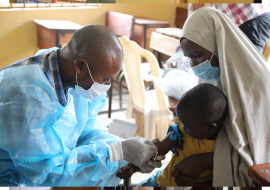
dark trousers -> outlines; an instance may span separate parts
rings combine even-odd
[[[261,53],[262,53],[265,46],[270,36],[270,12],[263,14],[250,20],[245,22],[241,25],[239,27],[242,31],[250,40],[256,47]]]

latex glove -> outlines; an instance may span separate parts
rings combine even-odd
[[[157,161],[155,162],[151,160],[141,166],[138,167],[141,169],[142,173],[150,173],[156,168],[160,168],[162,165],[161,161],[165,159],[165,156],[164,155],[161,155],[157,156]]]
[[[125,160],[137,166],[141,166],[152,158],[158,150],[156,146],[150,141],[146,139],[139,137],[134,137],[132,138],[131,138],[113,143],[108,146],[110,157],[111,162],[113,162],[121,160]]]
[[[141,166],[139,166],[139,167],[143,174],[144,173],[150,173],[156,168],[160,168],[162,165],[161,161],[165,159],[165,156],[163,155],[159,155],[158,157],[157,155],[157,160],[155,161],[151,160],[146,163],[145,163]],[[156,146],[159,142],[159,138],[154,138],[156,139],[151,140],[151,143],[155,144]]]

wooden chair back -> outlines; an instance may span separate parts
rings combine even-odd
[[[176,11],[175,24],[177,27],[182,28],[187,18],[188,13],[187,8],[176,7]]]
[[[125,36],[126,36],[130,39],[134,38],[133,37],[134,19],[135,18],[131,15],[124,14],[116,12],[110,11],[108,11],[106,17],[106,26],[112,30],[118,37]]]

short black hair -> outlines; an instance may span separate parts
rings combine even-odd
[[[109,55],[114,55],[119,58],[123,60],[123,52],[121,44],[117,37],[112,30],[105,26],[97,24],[90,24],[92,25],[87,25],[76,31],[73,35],[68,45],[72,50],[74,54],[81,57],[85,57],[89,56],[92,58],[99,58]]]
[[[184,94],[182,96],[178,102],[177,106],[176,107],[176,113],[178,118],[180,113],[182,113],[187,112],[195,114],[194,117],[198,119],[205,124],[211,123],[215,123],[219,121],[223,122],[225,118],[227,111],[227,99],[223,92],[218,88],[212,84],[204,83],[196,86]]]

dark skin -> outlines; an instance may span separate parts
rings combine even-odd
[[[185,56],[190,58],[191,63],[190,64],[191,67],[193,67],[207,60],[210,60],[212,53],[213,52],[211,52],[197,44],[185,38],[181,38],[180,43],[181,49],[182,49]],[[213,57],[210,63],[214,67],[219,67],[219,63],[218,59],[214,54]]]
[[[173,141],[170,139],[170,135],[173,133],[171,131],[166,137],[162,139],[159,143],[155,144],[157,146],[158,150],[158,155],[165,155],[175,146],[179,144],[179,140]],[[117,172],[116,177],[118,177],[121,179],[129,179],[133,174],[134,173],[140,171],[140,168],[130,163],[123,167]],[[181,144],[185,143],[182,140],[181,139]]]
[[[212,163],[207,160],[209,159],[213,159],[213,153],[205,153],[201,154],[192,155],[184,159],[180,162],[175,165],[175,170],[172,171],[172,177],[174,177],[176,182],[178,186],[211,186],[213,181],[209,181],[201,183],[197,183],[195,180],[197,176],[205,170],[212,168]],[[207,124],[202,121],[196,120],[196,111],[191,110],[183,113],[177,113],[178,118],[182,122],[184,130],[193,138],[198,139],[202,139],[215,140],[222,126],[222,118],[215,123],[209,123]],[[160,155],[164,155],[168,153],[172,148],[178,145],[179,140],[173,141],[170,139],[171,131],[165,138],[161,140],[159,144],[156,145],[158,149]],[[138,167],[131,164],[128,164],[120,169],[116,176],[122,179],[129,179],[135,172],[140,170]],[[186,167],[186,163],[187,164],[191,163],[197,166],[195,173],[192,168]],[[182,141],[181,146],[185,143]],[[209,157],[212,155],[212,158]],[[200,164],[205,163],[207,164]],[[203,167],[200,166],[203,165]]]
[[[212,181],[208,181],[203,183],[197,183],[195,180],[198,175],[207,169],[212,169],[213,165],[213,153],[204,153],[192,155],[182,160],[176,164],[174,169],[171,174],[175,179],[176,183],[180,186],[190,185],[195,186],[211,186]],[[191,111],[180,113],[177,112],[178,119],[182,122],[184,130],[193,138],[198,139],[202,139],[215,140],[219,132],[222,127],[222,117],[219,121],[212,123],[206,123],[201,120],[195,119],[193,118],[198,118],[196,111],[190,110]],[[185,166],[190,164],[191,163],[190,167]],[[207,160],[210,159],[210,161]]]
[[[58,51],[57,57],[58,55],[58,62],[60,74],[64,90],[71,88],[75,88],[76,82],[76,72],[79,86],[87,90],[91,87],[94,82],[97,82],[101,84],[110,85],[111,81],[111,77],[115,76],[121,69],[123,65],[123,59],[112,54],[104,55],[105,56],[96,57],[82,56],[84,55],[78,56],[73,54],[70,47],[67,46]],[[91,79],[88,69],[86,65],[88,63],[91,74],[94,80]]]
[[[213,181],[209,181],[204,183],[197,183],[195,180],[200,173],[205,170],[209,169],[213,169],[213,153],[203,153],[201,154],[192,155],[182,160],[177,164],[176,163],[175,168],[172,172],[172,177],[176,177],[175,178],[176,183],[180,186],[185,186],[189,185],[194,186],[211,186]],[[206,124],[202,124],[194,122],[194,114],[191,112],[190,117],[184,116],[179,115],[179,118],[184,125],[184,129],[188,134],[194,138],[214,140],[217,136],[221,128],[221,122]],[[193,42],[187,39],[181,38],[180,44],[185,56],[189,57],[191,60],[191,68],[207,60],[210,60],[212,53],[204,48]],[[215,67],[219,67],[219,62],[217,57],[214,54],[210,64]],[[178,156],[178,151],[175,149],[183,149],[183,144],[179,145],[175,145],[171,148]]]
[[[175,177],[177,185],[186,184],[183,181],[183,177],[180,176],[188,176],[192,178],[184,178],[188,183],[194,183],[196,187],[197,186],[194,179],[203,171],[207,169],[213,169],[213,153],[202,153],[204,154],[200,154],[192,155],[184,159],[177,164],[176,163],[175,168],[172,172],[172,177]],[[195,43],[185,38],[181,38],[180,40],[180,44],[183,51],[184,55],[190,58],[191,60],[191,67],[193,67],[207,60],[207,59],[210,60],[212,53],[206,49]],[[218,58],[214,55],[210,63],[214,67],[219,67],[219,63]],[[205,164],[200,164],[203,163]]]
[[[215,140],[221,128],[222,124],[222,122],[220,121],[211,123],[207,123],[202,121],[198,119],[193,119],[199,117],[196,111],[191,110],[181,113],[177,113],[179,119],[182,123],[183,124],[183,128],[192,138],[197,139],[202,139]]]

